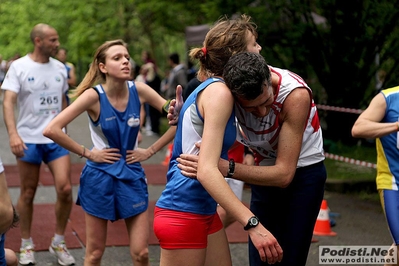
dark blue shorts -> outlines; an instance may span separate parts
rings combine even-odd
[[[260,186],[252,185],[252,195],[250,208],[253,213],[259,218],[261,223],[274,235],[281,246],[284,253],[282,262],[277,265],[298,266],[305,266],[316,220],[319,212],[324,193],[324,187],[327,176],[325,167],[323,161],[306,167],[298,168],[292,181],[288,187],[284,188]],[[251,266],[269,265],[261,261],[258,251],[249,239],[249,258]]]
[[[105,172],[95,168],[85,165],[80,178],[80,185],[78,195],[77,204],[82,206],[84,211],[93,216],[103,219],[113,221],[120,219],[125,219],[139,214],[147,210],[148,206],[148,191],[145,177],[139,178],[130,178],[119,179],[110,175]]]
[[[69,151],[59,145],[55,143],[43,144],[31,144],[27,143],[24,145],[26,145],[28,149],[24,151],[24,156],[20,158],[19,159],[25,162],[26,162],[34,164],[40,164],[43,162],[47,164],[48,163],[54,160],[69,154]]]

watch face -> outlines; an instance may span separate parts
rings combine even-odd
[[[254,226],[258,225],[259,222],[257,218],[253,217],[250,219],[250,223]]]

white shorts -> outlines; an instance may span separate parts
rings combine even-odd
[[[230,178],[225,178],[226,182],[227,182],[231,189],[237,197],[238,199],[242,200],[243,186],[244,188],[244,182],[242,181]]]

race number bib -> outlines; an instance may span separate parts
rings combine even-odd
[[[37,116],[45,116],[57,114],[60,112],[60,108],[62,99],[59,98],[59,93],[55,92],[44,92],[42,91],[34,94],[34,114]]]

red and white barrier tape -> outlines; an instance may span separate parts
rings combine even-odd
[[[362,166],[367,167],[374,168],[374,169],[376,168],[376,164],[364,161],[362,161],[346,157],[338,155],[331,154],[329,153],[325,153],[325,157],[331,159],[340,161],[348,163]]]
[[[350,113],[360,114],[364,111],[360,109],[356,109],[346,108],[338,107],[323,105],[317,104],[317,109],[330,111],[334,111]]]
[[[331,154],[329,153],[325,153],[326,158],[327,158],[344,162],[357,165],[363,166],[365,167],[376,168],[376,164],[368,162],[358,160],[338,155]],[[321,110],[333,111],[344,112],[349,113],[360,114],[364,111],[360,109],[355,109],[338,107],[323,105],[317,104],[317,108]]]

